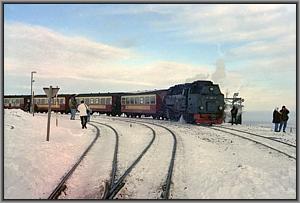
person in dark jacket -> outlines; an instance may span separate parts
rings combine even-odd
[[[279,128],[279,132],[281,131],[282,125],[283,127],[283,132],[287,132],[285,131],[287,124],[287,120],[288,122],[289,116],[288,118],[289,110],[284,106],[283,105],[281,111],[280,109],[281,116],[281,120]]]
[[[238,109],[234,104],[233,107],[231,110],[231,122],[233,126],[233,123],[237,124],[237,118],[236,118],[238,111]]]
[[[75,97],[76,96],[72,96],[69,101],[69,105],[71,113],[71,118],[69,119],[74,120],[75,120],[75,116],[77,109],[77,103]]]
[[[276,124],[275,125],[274,131],[277,132],[279,132],[279,125],[281,122],[281,114],[278,110],[280,109],[277,107],[276,107],[273,112],[273,118],[272,123]]]

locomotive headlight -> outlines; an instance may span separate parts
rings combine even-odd
[[[221,106],[219,106],[219,110],[222,110],[224,108]]]
[[[200,110],[203,110],[205,108],[202,106],[200,106]]]
[[[209,90],[212,91],[214,90],[213,87],[210,87]]]

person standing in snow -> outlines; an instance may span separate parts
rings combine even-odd
[[[281,122],[281,114],[278,110],[280,109],[277,107],[276,107],[273,112],[273,118],[272,123],[276,124],[275,125],[274,131],[277,132],[279,132],[279,125]]]
[[[74,120],[75,120],[75,116],[77,109],[77,103],[75,97],[76,96],[72,96],[69,101],[69,105],[71,113],[71,118],[69,119]]]
[[[233,107],[231,110],[231,122],[233,126],[233,123],[237,124],[237,118],[236,118],[238,111],[238,109],[234,104]]]
[[[283,132],[287,132],[285,131],[287,124],[287,120],[288,122],[289,116],[288,118],[289,110],[284,106],[283,105],[281,111],[280,109],[281,116],[281,120],[279,128],[279,132],[281,131],[282,125],[283,127]]]
[[[80,105],[78,106],[78,110],[80,114],[81,123],[82,127],[82,129],[87,128],[86,126],[87,122],[87,114],[88,108],[85,104],[83,100],[82,100]]]
[[[87,110],[87,122],[91,121],[90,120],[91,115],[92,113],[92,109],[87,105],[86,104]]]

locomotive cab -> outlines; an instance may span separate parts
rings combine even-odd
[[[223,122],[224,100],[224,96],[220,91],[220,89],[218,85],[210,84],[212,85],[203,86],[200,88],[195,89],[191,88],[190,91],[188,99],[189,104],[188,105],[187,113],[192,114],[194,119],[195,123],[206,124],[220,124]]]

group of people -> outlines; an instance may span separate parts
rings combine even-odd
[[[277,107],[275,108],[273,112],[273,119],[272,123],[276,124],[275,125],[274,130],[276,132],[280,132],[283,126],[283,132],[286,132],[287,120],[288,122],[289,116],[288,118],[289,110],[284,106],[281,107],[283,108],[279,111],[278,112],[279,108]]]
[[[81,105],[80,103],[77,108],[77,102],[74,96],[70,98],[69,105],[71,113],[71,120],[75,120],[75,115],[78,110],[80,114],[81,123],[82,127],[82,129],[87,128],[86,125],[90,120],[90,116],[92,112],[92,111],[87,104],[84,103],[84,100],[81,101]]]

